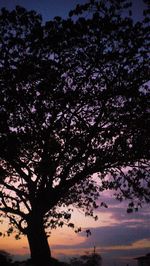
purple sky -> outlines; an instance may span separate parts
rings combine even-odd
[[[66,243],[65,245],[52,245],[52,250],[59,250],[58,256],[61,258],[65,257],[65,253],[64,250],[74,250],[74,256],[78,255],[78,252],[82,250],[84,254],[88,250],[92,250],[95,244],[97,252],[101,254],[103,259],[103,266],[125,266],[129,263],[129,266],[133,266],[137,265],[136,261],[132,259],[146,254],[150,252],[150,218],[149,205],[146,205],[137,212],[127,214],[126,210],[127,206],[127,202],[120,203],[115,200],[108,193],[100,200],[104,200],[109,204],[109,208],[98,211],[99,220],[97,222],[93,222],[92,227],[89,226],[89,220],[86,224],[86,218],[82,217],[85,219],[86,227],[90,228],[92,235],[87,238],[84,232],[80,233],[83,238],[83,242],[76,245],[71,245]],[[80,221],[82,219],[79,217]]]
[[[47,20],[51,19],[56,16],[59,16],[66,17],[69,11],[74,8],[77,4],[82,4],[88,1],[84,0],[0,0],[0,8],[3,7],[5,7],[9,9],[13,9],[16,5],[19,5],[24,7],[29,10],[33,9],[35,10],[42,15],[43,19],[43,20]],[[143,0],[132,0],[133,2],[133,14],[137,21],[140,17],[141,19],[142,12],[144,5]]]
[[[17,5],[23,6],[24,7],[29,10],[33,9],[37,11],[38,13],[42,14],[43,19],[46,20],[52,19],[53,17],[58,16],[66,17],[69,11],[76,6],[76,4],[80,3],[84,3],[87,1],[85,0],[0,0],[0,7],[7,7],[8,9],[12,9]]]

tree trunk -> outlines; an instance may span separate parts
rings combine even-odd
[[[51,266],[51,254],[50,249],[48,243],[47,237],[44,228],[43,223],[43,219],[41,219],[37,216],[33,216],[28,222],[27,236],[29,244],[31,255],[32,262],[33,266]]]

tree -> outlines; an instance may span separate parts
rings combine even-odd
[[[95,253],[83,255],[78,258],[75,258],[71,259],[71,261],[70,265],[73,266],[101,266],[102,264],[102,259],[100,255],[94,252]]]
[[[131,17],[126,17],[122,10],[130,7],[126,0],[114,1],[98,1],[92,0],[88,3],[81,6],[70,12],[70,17],[65,20],[57,16],[51,21],[42,24],[41,17],[33,11],[27,11],[23,8],[18,6],[11,12],[3,8],[0,17],[0,34],[1,38],[0,65],[1,102],[0,107],[0,210],[2,215],[10,219],[10,226],[7,232],[9,234],[18,229],[17,238],[22,234],[27,235],[28,240],[34,265],[50,265],[50,252],[47,240],[48,231],[67,222],[70,227],[74,228],[74,224],[69,222],[71,215],[71,206],[84,209],[86,215],[94,216],[94,209],[98,207],[96,202],[101,192],[107,189],[113,189],[118,199],[126,198],[130,199],[129,211],[137,207],[134,200],[150,202],[150,182],[148,176],[148,127],[147,123],[148,111],[148,84],[149,76],[148,53],[148,11],[145,11],[145,17],[143,22],[134,23]],[[93,174],[97,174],[97,180],[93,179]],[[101,205],[105,205],[102,201]]]

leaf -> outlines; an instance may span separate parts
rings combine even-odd
[[[74,228],[75,227],[73,223],[69,223],[68,226],[69,227]]]
[[[86,233],[86,234],[88,238],[91,234],[91,231],[88,229],[87,228]]]

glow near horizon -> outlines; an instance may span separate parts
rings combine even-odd
[[[72,256],[78,254],[85,254],[86,251],[92,251],[95,243],[91,242],[91,248],[83,247],[77,247],[80,243],[84,245],[87,239],[86,235],[82,234],[77,234],[70,228],[64,226],[63,228],[59,228],[55,230],[52,230],[52,234],[49,238],[49,244],[51,248],[52,252],[52,256],[57,257],[61,254],[65,254],[67,256]],[[112,227],[113,231],[113,225],[121,225],[122,221],[114,218],[111,211],[109,212],[102,211],[98,213],[99,219],[96,221],[89,217],[86,217],[82,214],[77,211],[73,213],[72,218],[76,226],[80,226],[84,229],[85,228],[89,228]],[[22,237],[21,240],[15,240],[13,235],[9,237],[0,237],[0,250],[6,250],[14,255],[29,255],[30,251],[29,251],[27,239],[26,237]],[[122,246],[116,245],[112,246],[111,244],[106,246],[100,246],[100,245],[96,247],[97,252],[104,253],[109,252],[109,250],[129,250],[148,248],[150,247],[150,239],[145,238],[140,240],[134,241],[130,244],[124,244],[122,240]],[[143,221],[139,219],[138,221],[133,219],[132,221],[135,222],[135,228],[137,224]],[[6,222],[2,226],[5,230],[7,227]],[[60,249],[59,245],[65,246]],[[127,222],[130,220],[123,220]],[[71,247],[75,245],[76,247]],[[117,203],[116,208],[117,210]]]

